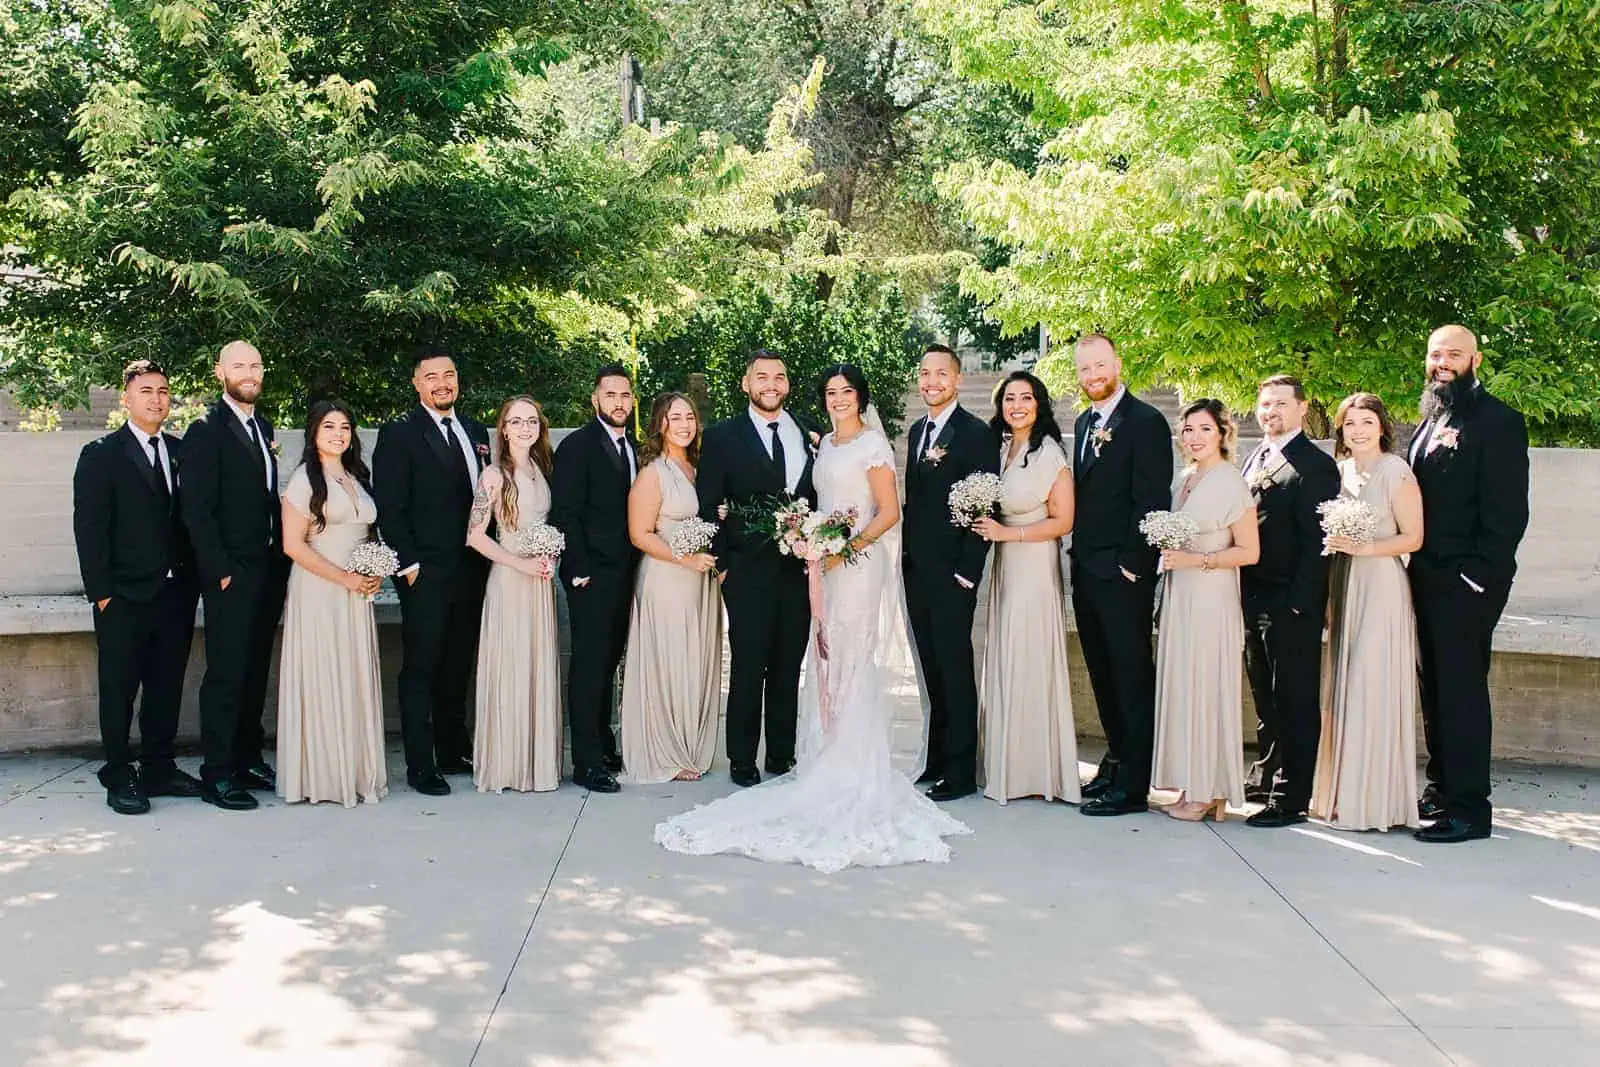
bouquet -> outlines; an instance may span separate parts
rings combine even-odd
[[[1002,496],[1002,483],[999,474],[979,472],[967,476],[954,483],[949,494],[949,504],[954,525],[965,528],[971,528],[977,520],[990,513]]]
[[[840,556],[846,564],[856,561],[860,554],[850,543],[858,516],[857,509],[849,508],[824,514],[812,512],[808,502],[803,499],[772,498],[734,508],[751,530],[769,535],[776,543],[781,553],[809,562],[822,560],[830,556]]]
[[[1320,525],[1326,537],[1343,537],[1359,544],[1371,542],[1375,537],[1377,517],[1372,508],[1360,499],[1341,495],[1318,505],[1317,510],[1321,518]],[[1326,556],[1332,554],[1325,544],[1322,554]]]
[[[389,546],[380,540],[367,540],[356,545],[352,551],[345,568],[355,574],[370,577],[387,578],[392,576],[398,571],[399,561],[397,553]]]
[[[704,552],[709,548],[718,529],[717,524],[704,521],[695,516],[681,522],[665,540],[674,557],[678,559]]]
[[[1184,550],[1199,532],[1198,525],[1192,517],[1180,511],[1157,510],[1146,514],[1139,524],[1139,531],[1144,534],[1148,544],[1162,550]]]
[[[518,556],[524,558],[543,558],[555,561],[565,549],[565,539],[560,530],[545,523],[538,522],[525,527],[518,528],[510,538],[507,547]]]

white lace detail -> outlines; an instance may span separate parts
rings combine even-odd
[[[797,727],[798,763],[795,771],[658,824],[654,840],[670,850],[691,854],[737,853],[768,862],[796,862],[828,873],[848,867],[948,861],[950,849],[944,837],[971,831],[927,799],[890,763],[891,692],[916,697],[900,598],[898,525],[851,566],[837,568],[824,578],[832,717],[826,731],[821,724],[815,640],[809,648]],[[893,452],[881,431],[869,430],[841,447],[824,440],[813,473],[823,511],[855,505],[864,528],[876,514],[866,470],[893,462]]]

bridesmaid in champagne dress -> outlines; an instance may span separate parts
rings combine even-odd
[[[652,406],[640,472],[629,495],[629,532],[632,543],[644,554],[633,596],[620,714],[622,756],[629,781],[640,783],[695,780],[709,770],[715,751],[721,692],[722,605],[715,575],[715,557],[703,552],[675,556],[668,540],[684,521],[697,517],[700,506],[693,481],[701,440],[697,413],[688,396],[666,392]]]
[[[1000,519],[984,516],[972,528],[997,546],[990,576],[988,631],[982,676],[981,709],[985,795],[1003,805],[1010,799],[1034,796],[1078,802],[1080,789],[1069,678],[1064,593],[1060,562],[1060,538],[1071,531],[1074,515],[1073,481],[1048,392],[1041,381],[1025,371],[1013,372],[997,390],[994,429],[1002,438]]]
[[[313,404],[306,424],[304,461],[291,477],[281,499],[284,551],[293,561],[287,592],[278,683],[277,793],[289,803],[332,801],[351,808],[359,801],[375,802],[388,792],[377,640],[371,599],[382,579],[355,574],[344,567],[356,546],[369,539],[377,513],[352,414],[341,402],[329,400]]]
[[[1403,557],[1421,547],[1424,527],[1421,494],[1408,463],[1390,451],[1394,429],[1380,398],[1362,393],[1345,398],[1335,414],[1335,435],[1343,495],[1366,502],[1377,518],[1373,541],[1359,542],[1346,537],[1328,537],[1327,546],[1335,555],[1331,587],[1329,666],[1321,737],[1311,811],[1334,827],[1357,830],[1417,825],[1415,720],[1417,703],[1416,630]]]
[[[549,474],[552,462],[548,428],[541,407],[530,397],[518,395],[501,406],[496,435],[497,462],[482,473],[469,524],[468,544],[491,562],[482,615],[477,672],[473,761],[475,785],[480,792],[555,790],[560,784],[563,745],[560,667],[554,589],[555,560],[543,557],[524,558],[511,547],[518,532],[545,522],[550,508]],[[491,519],[496,523],[497,538],[488,535]]]
[[[1233,421],[1220,400],[1202,399],[1188,405],[1180,415],[1180,447],[1188,465],[1176,484],[1174,507],[1195,520],[1199,530],[1185,550],[1162,551],[1162,570],[1166,573],[1158,636],[1155,752],[1152,781],[1156,788],[1181,790],[1180,799],[1166,814],[1187,821],[1224,817],[1227,803],[1243,804],[1242,725],[1244,624],[1239,591],[1238,568],[1258,562],[1259,540],[1254,503],[1244,478],[1230,461],[1236,434]]]

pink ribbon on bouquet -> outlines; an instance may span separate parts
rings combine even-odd
[[[828,661],[829,651],[827,646],[825,626],[826,619],[822,579],[823,573],[822,560],[810,560],[807,565],[808,587],[811,613],[817,627],[818,683],[820,687],[819,704],[821,722],[824,732],[831,726],[832,697],[828,682]]]

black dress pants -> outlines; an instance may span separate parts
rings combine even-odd
[[[617,742],[612,726],[616,704],[615,677],[626,647],[633,588],[633,571],[598,573],[582,588],[567,587],[571,642],[568,691],[568,711],[571,752],[575,773],[598,768],[617,755]]]
[[[198,593],[192,581],[168,579],[154,598],[141,602],[114,595],[103,610],[94,608],[97,657],[99,724],[106,762],[98,774],[103,784],[129,774],[136,758],[147,764],[172,763],[185,674],[192,642]],[[140,744],[136,753],[130,737],[136,697],[139,701],[138,713]]]
[[[478,570],[430,575],[428,566],[423,566],[414,585],[402,577],[395,580],[402,607],[403,661],[396,684],[407,770],[425,775],[435,772],[441,762],[469,759],[473,750],[468,724],[471,681],[476,664],[484,589]]]
[[[261,762],[265,738],[263,714],[276,630],[283,608],[287,578],[287,560],[274,556],[246,566],[236,567],[226,590],[212,583],[203,589],[206,668],[199,694],[203,756],[202,777],[208,781],[218,780]]]
[[[730,571],[722,587],[723,599],[727,611],[730,667],[726,730],[727,751],[731,765],[754,765],[765,724],[766,762],[771,766],[785,766],[795,758],[799,682],[810,634],[810,598],[805,570],[791,561],[784,560],[773,565],[744,566]]]
[[[929,702],[928,744],[925,769],[958,786],[974,786],[976,779],[978,734],[978,705],[972,631],[978,590],[963,588],[955,579],[954,565],[933,573],[906,556],[903,563],[907,612]]]
[[[1096,576],[1074,562],[1071,569],[1074,609],[1080,641],[1110,755],[1116,762],[1115,788],[1125,790],[1131,798],[1144,798],[1149,792],[1153,755],[1155,675],[1152,635],[1155,584],[1153,578],[1130,582],[1120,575],[1112,580]]]
[[[1261,785],[1271,791],[1278,806],[1290,812],[1302,812],[1309,808],[1321,726],[1322,615],[1297,614],[1288,608],[1248,607],[1245,614],[1245,668],[1258,718],[1258,744],[1261,755]]]

